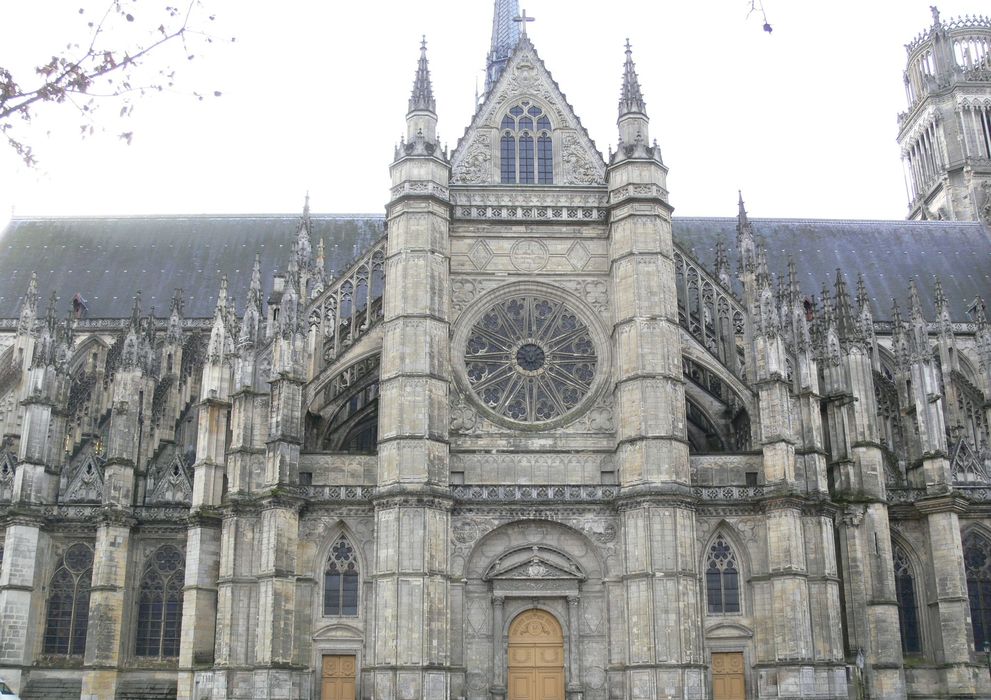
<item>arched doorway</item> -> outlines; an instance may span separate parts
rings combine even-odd
[[[509,700],[564,700],[564,646],[561,626],[551,614],[541,610],[530,610],[520,614],[511,624],[509,632],[508,659],[508,680]]]

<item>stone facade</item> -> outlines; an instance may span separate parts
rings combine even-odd
[[[991,331],[981,297],[990,293],[986,279],[968,277],[945,292],[937,259],[920,249],[923,281],[903,277],[907,313],[875,306],[891,282],[842,268],[818,294],[799,276],[797,263],[769,259],[765,238],[791,226],[749,219],[742,200],[729,237],[718,220],[678,223],[668,202],[667,169],[654,140],[629,45],[623,72],[617,151],[602,158],[514,16],[515,3],[498,0],[485,96],[454,153],[440,147],[425,46],[421,49],[403,142],[397,147],[383,235],[334,272],[308,205],[296,225],[284,271],[267,284],[257,257],[243,296],[222,280],[211,319],[187,314],[178,293],[166,318],[143,314],[139,296],[129,318],[99,318],[77,305],[66,320],[39,308],[39,280],[33,277],[16,310],[0,321],[0,557],[0,675],[26,698],[318,699],[332,676],[328,659],[351,659],[357,697],[369,700],[500,700],[517,697],[512,625],[524,612],[543,611],[560,627],[561,698],[586,700],[725,697],[731,680],[748,698],[989,697],[991,690],[981,646],[991,639],[991,402]],[[989,259],[991,234],[980,222],[952,229],[934,222],[910,229],[976,241],[971,255]],[[935,25],[921,41],[936,44],[963,28],[989,45],[987,19]],[[968,62],[967,90],[991,96],[989,78]],[[711,265],[695,252],[700,227],[716,235]],[[953,204],[950,216],[975,219],[980,212]]]

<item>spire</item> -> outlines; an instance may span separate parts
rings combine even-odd
[[[630,113],[646,114],[646,108],[632,56],[632,48],[628,38],[625,47],[626,56],[622,88],[619,103],[619,116]]]
[[[489,93],[501,75],[513,50],[519,41],[520,37],[520,23],[514,20],[520,13],[518,0],[495,0],[490,51],[487,58],[485,93]]]
[[[424,34],[421,42],[420,55],[411,96],[409,102],[408,112],[423,111],[436,112],[436,104],[432,90],[426,50],[426,39]]]

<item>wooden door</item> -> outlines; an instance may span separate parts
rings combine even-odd
[[[712,653],[713,700],[746,700],[744,668],[744,658],[742,652],[731,652],[729,653]]]
[[[564,647],[561,627],[553,616],[541,610],[532,610],[523,613],[514,620],[510,628],[508,654],[508,682],[509,700],[564,700]]]
[[[356,657],[352,655],[324,655],[322,661],[322,679],[321,700],[356,700]]]

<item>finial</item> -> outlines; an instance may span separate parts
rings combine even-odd
[[[218,312],[222,312],[226,311],[227,305],[227,301],[228,279],[226,274],[222,274],[220,281],[217,302],[216,309]]]
[[[892,298],[892,316],[893,332],[898,335],[903,329],[903,320],[899,304],[897,298]]]
[[[433,93],[426,52],[426,39],[424,34],[421,42],[420,55],[415,75],[414,84],[408,107],[408,112],[421,111],[436,112],[436,104]]]
[[[624,70],[621,94],[619,105],[619,116],[632,113],[645,114],[646,108],[635,66],[632,57],[632,47],[628,39],[626,43]]]
[[[183,296],[183,288],[175,288],[173,296],[171,300],[170,309],[170,315],[182,315],[184,303]]]
[[[948,305],[948,300],[945,295],[939,276],[934,276],[934,300],[938,311],[942,312]]]
[[[797,268],[794,258],[789,255],[787,269],[788,267],[788,285],[789,293],[791,296],[792,303],[797,303],[800,297],[800,286],[798,281]]]
[[[862,272],[858,272],[857,291],[857,301],[859,310],[862,312],[865,307],[869,306],[869,298],[864,278]]]
[[[142,293],[140,289],[135,294],[132,306],[131,323],[132,328],[136,330],[140,327],[141,303],[141,297]]]
[[[910,317],[913,322],[918,321],[924,321],[924,317],[922,309],[921,302],[916,282],[914,278],[909,279],[910,300],[911,304]]]

